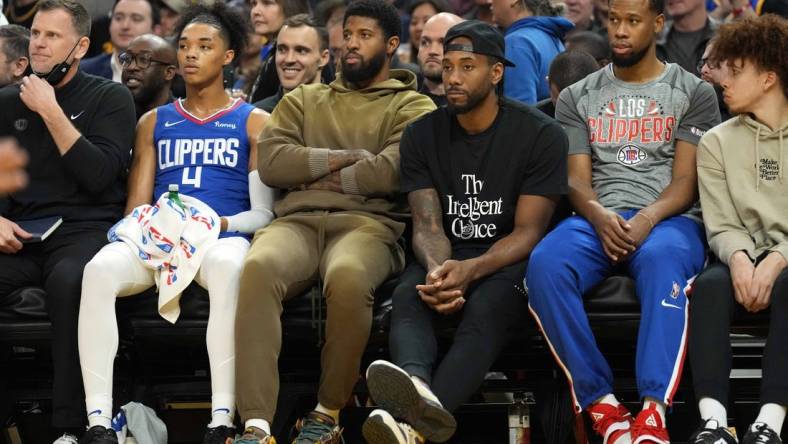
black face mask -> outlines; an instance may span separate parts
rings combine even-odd
[[[79,40],[74,46],[67,56],[64,61],[54,66],[49,73],[44,74],[34,73],[37,75],[45,79],[50,85],[55,86],[61,82],[72,65],[73,61],[69,63],[68,60],[71,56],[74,51],[79,44]]]

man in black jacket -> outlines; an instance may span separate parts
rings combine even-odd
[[[31,63],[34,74],[24,78],[21,85],[7,87],[0,91],[0,136],[13,136],[28,153],[30,183],[25,189],[8,196],[8,206],[0,218],[0,301],[19,288],[42,285],[48,295],[47,306],[52,324],[54,375],[53,400],[53,425],[65,434],[58,443],[76,443],[76,436],[84,424],[84,399],[77,347],[77,325],[83,267],[106,242],[106,232],[113,223],[121,218],[125,197],[124,177],[129,163],[134,132],[135,112],[131,94],[122,85],[79,72],[79,62],[89,47],[90,18],[83,6],[71,0],[43,0],[33,21],[30,46]],[[23,243],[31,235],[21,228],[22,221],[49,217],[62,217],[63,223],[43,242]]]
[[[458,24],[449,29],[444,40],[443,82],[448,104],[406,127],[400,143],[401,163],[401,191],[407,193],[413,219],[413,250],[417,260],[405,270],[393,295],[390,342],[393,363],[375,360],[366,372],[371,396],[383,409],[372,412],[362,429],[367,440],[379,444],[449,440],[457,424],[451,414],[479,388],[487,371],[512,334],[526,320],[527,300],[521,279],[530,251],[543,236],[561,194],[567,193],[567,138],[558,123],[534,109],[500,96],[497,92],[506,64],[503,36],[492,26],[475,20]],[[452,344],[442,361],[437,360],[436,320],[444,317],[458,326]]]

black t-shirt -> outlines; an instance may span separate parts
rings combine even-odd
[[[13,85],[0,89],[0,136],[14,136],[29,155],[27,171],[31,180],[25,189],[8,196],[8,207],[2,215],[12,220],[21,220],[52,216],[62,216],[65,223],[76,221],[99,221],[113,223],[122,217],[126,196],[125,184],[134,139],[135,109],[131,93],[121,84],[77,71],[76,75],[64,86],[55,90],[56,100],[81,136],[65,155],[61,155],[42,118],[24,105],[19,96],[19,85]]]
[[[440,196],[443,213],[443,228],[454,249],[486,249],[512,232],[517,202],[520,195],[559,195],[567,193],[567,137],[558,123],[534,109],[518,102],[504,99],[494,122],[485,132],[474,135],[467,134],[446,108],[440,108],[408,126],[404,132],[400,143],[401,163],[401,190],[406,193],[420,189],[435,188]]]

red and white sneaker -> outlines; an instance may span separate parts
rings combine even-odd
[[[593,428],[596,433],[603,437],[603,444],[631,444],[630,428],[633,423],[633,419],[631,413],[621,403],[617,406],[601,402],[586,408],[593,423]]]
[[[670,444],[670,439],[667,430],[661,415],[657,410],[655,405],[651,404],[639,413],[632,427],[631,435],[632,439],[632,444]]]

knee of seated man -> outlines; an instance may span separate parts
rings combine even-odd
[[[241,275],[242,279],[251,279],[262,282],[267,281],[280,275],[287,268],[299,265],[295,261],[288,263],[286,256],[282,252],[266,246],[261,246],[250,251],[243,260]]]
[[[371,306],[374,300],[374,289],[369,281],[369,276],[364,267],[356,260],[343,260],[339,263],[336,263],[331,265],[326,273],[324,280],[324,292],[326,297],[327,303],[333,306],[338,306],[353,309]]]
[[[83,276],[86,265],[81,259],[69,258],[65,258],[56,264],[47,276],[45,282],[44,286],[49,296],[47,303],[48,307],[52,308],[59,307],[65,308],[69,306],[78,306],[80,301]],[[53,293],[57,293],[57,297],[52,297]]]

